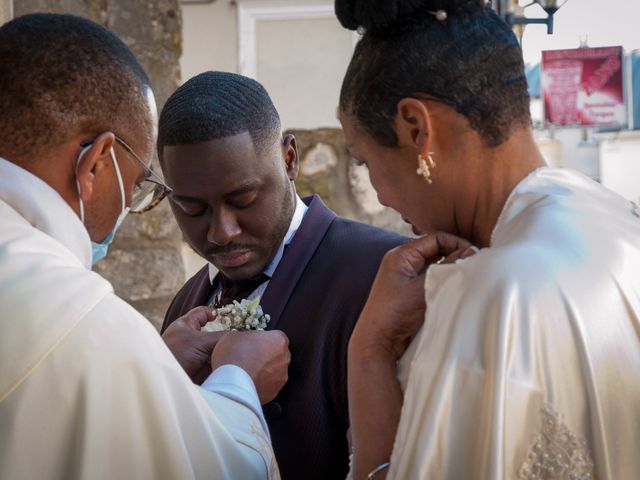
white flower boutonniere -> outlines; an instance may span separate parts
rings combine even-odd
[[[244,299],[240,302],[234,300],[233,303],[217,308],[213,310],[214,319],[205,325],[201,330],[210,332],[221,331],[229,331],[264,330],[270,320],[270,316],[264,313],[259,303],[260,296],[253,300],[248,300]]]

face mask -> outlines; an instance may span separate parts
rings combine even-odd
[[[117,230],[128,213],[129,209],[126,204],[123,182],[113,148],[110,148],[110,156],[113,162],[118,182],[118,186],[121,194],[121,212],[113,228],[103,241],[98,243],[92,241],[92,265],[94,265],[107,255],[109,245],[111,244]],[[82,198],[79,199],[80,211],[80,218],[84,225],[84,208]],[[89,149],[92,145],[89,145],[80,152],[77,163],[78,164],[83,156]],[[79,197],[81,192],[79,182],[76,180]]]
[[[94,265],[101,260],[107,255],[109,246],[112,242],[116,232],[119,227],[129,211],[129,207],[125,207],[121,212],[113,228],[107,236],[102,242],[98,243],[92,241],[92,265]]]

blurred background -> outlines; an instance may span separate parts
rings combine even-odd
[[[284,130],[296,134],[302,166],[297,185],[300,196],[317,193],[337,214],[405,233],[411,234],[396,213],[380,205],[368,179],[366,167],[357,166],[347,154],[336,113],[341,81],[359,35],[342,28],[335,18],[331,0],[0,0],[0,24],[14,16],[35,12],[65,12],[88,17],[114,31],[132,48],[151,77],[159,109],[178,85],[205,70],[231,71],[255,78],[265,86],[280,113]],[[532,101],[532,115],[537,140],[549,164],[577,169],[634,201],[640,200],[640,53],[640,38],[635,31],[640,12],[640,3],[627,0],[540,0],[536,1],[496,0],[492,5],[521,39]],[[107,258],[94,268],[112,282],[117,293],[159,326],[169,302],[185,280],[205,263],[185,245],[168,206],[167,202],[143,216],[128,216]],[[619,58],[619,71],[609,71],[604,90],[617,98],[616,119],[593,123],[581,113],[591,108],[580,89],[584,79],[574,72],[586,72],[590,67],[602,77],[602,64],[617,66],[610,58]],[[552,117],[560,93],[560,87],[572,89],[577,104],[561,117]],[[606,118],[608,100],[592,108],[600,118]],[[569,50],[560,61],[542,51]],[[601,47],[622,47],[615,51]],[[571,75],[578,77],[571,87]]]

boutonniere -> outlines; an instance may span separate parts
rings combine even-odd
[[[226,305],[213,309],[213,313],[214,319],[205,325],[201,330],[210,332],[221,331],[235,331],[258,330],[264,330],[270,320],[270,316],[264,313],[259,303],[260,297],[251,300],[242,299],[240,302],[234,300],[232,304]]]

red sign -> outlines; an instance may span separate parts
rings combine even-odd
[[[544,105],[546,124],[562,126],[595,126],[622,127],[626,126],[626,107],[624,99],[623,76],[622,72],[623,52],[622,47],[607,47],[603,48],[583,48],[568,50],[542,51],[541,83]]]

